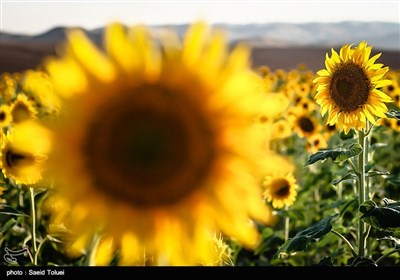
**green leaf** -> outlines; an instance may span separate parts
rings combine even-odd
[[[385,113],[388,118],[394,118],[398,120],[400,120],[400,111],[394,110],[392,109]]]
[[[0,204],[0,214],[8,215],[19,216],[29,216],[13,208],[12,207],[5,204]]]
[[[297,220],[304,220],[304,211],[302,211],[298,209],[289,209],[288,211],[282,210],[280,212],[281,216],[284,217],[289,217],[290,219]]]
[[[364,203],[360,205],[359,210],[362,214],[361,219],[365,222],[380,230],[389,232],[393,232],[400,228],[400,203],[398,202],[391,203],[391,200],[384,200],[386,205],[382,207],[377,206],[375,202],[371,200],[369,200],[364,202]]]
[[[356,174],[352,173],[349,173],[343,177],[342,178],[333,180],[332,183],[334,185],[336,185],[341,182],[345,180],[354,179],[355,179],[357,178]]]
[[[356,131],[355,133],[354,129],[351,129],[348,134],[345,134],[343,130],[339,135],[341,140],[353,139],[352,138],[356,135]]]
[[[370,147],[374,149],[377,148],[386,147],[389,145],[386,143],[373,143],[375,144],[371,144]]]
[[[371,258],[362,257],[358,257],[354,259],[354,260],[350,265],[350,266],[355,267],[377,267],[377,265],[374,260],[370,259]]]
[[[320,160],[325,160],[329,158],[330,158],[336,162],[344,161],[361,153],[362,149],[361,145],[357,143],[353,143],[353,144],[348,147],[350,148],[341,148],[329,149],[321,150],[314,154],[310,156],[309,160],[307,161],[306,165],[309,165],[314,163]]]
[[[388,183],[390,183],[392,185],[396,186],[400,186],[400,178],[392,177],[394,176],[389,176],[387,179]]]
[[[381,176],[390,175],[390,172],[384,171],[369,171],[367,175],[369,177]]]
[[[400,248],[400,238],[398,238],[391,236],[386,236],[382,238],[378,238],[377,240],[389,240],[394,242],[396,250],[398,248]]]
[[[395,207],[400,206],[400,202],[395,202],[397,201],[388,198],[384,198],[383,197],[382,202],[384,205],[384,206]]]
[[[333,266],[332,259],[329,255],[328,257],[325,257],[318,262],[320,263],[315,264],[310,265],[312,266],[318,266],[327,267],[331,267]]]
[[[343,207],[340,211],[340,216],[343,216],[346,212],[348,208],[354,204],[355,205],[358,201],[358,199],[357,198],[354,198],[350,199],[345,203]],[[350,212],[352,209],[353,208],[350,208]],[[353,207],[355,208],[354,205]]]
[[[16,224],[17,224],[17,221],[13,218],[9,219],[5,224],[2,225],[4,226],[0,227],[0,233],[4,232],[11,228],[12,227]]]
[[[331,222],[332,219],[336,218],[340,214],[336,214],[329,217],[323,219],[317,223],[306,229],[299,232],[292,238],[291,238],[284,243],[278,252],[278,256],[281,253],[287,253],[305,250],[311,242],[316,242],[320,238],[324,236],[331,231],[332,227]]]

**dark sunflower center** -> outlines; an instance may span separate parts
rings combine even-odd
[[[392,126],[391,125],[391,121],[390,123],[389,119],[384,118],[383,121],[384,125],[388,127]]]
[[[331,79],[330,88],[330,95],[332,99],[340,109],[341,111],[348,112],[352,112],[356,110],[361,106],[367,103],[371,87],[370,81],[368,77],[365,73],[363,69],[358,65],[353,63],[346,63],[338,67],[338,68],[333,74]]]
[[[96,112],[92,122],[89,126],[83,149],[87,165],[95,184],[103,191],[120,200],[124,200],[134,206],[149,207],[174,203],[185,197],[200,187],[211,170],[215,155],[215,147],[213,130],[199,105],[182,93],[155,86],[144,86],[120,94],[116,99],[110,100]]]
[[[10,149],[7,149],[6,153],[5,151],[5,161],[7,165],[8,168],[12,168],[16,166],[28,165],[32,163],[33,163],[34,159],[31,155],[28,155],[20,153],[15,152]]]
[[[29,109],[25,104],[19,103],[13,108],[12,113],[13,122],[18,123],[30,118],[30,113]]]
[[[336,125],[335,124],[331,125],[327,124],[326,127],[326,129],[330,132],[334,131],[336,129]]]
[[[279,197],[284,197],[288,196],[290,190],[290,186],[288,181],[285,179],[278,179],[274,181],[275,190],[275,195]]]
[[[0,112],[0,121],[4,121],[6,117],[6,114],[4,112]]]
[[[259,119],[260,123],[267,123],[269,120],[270,119],[266,116],[260,116]]]
[[[300,117],[298,120],[298,124],[302,131],[309,133],[313,132],[315,128],[314,124],[313,123],[309,118],[305,117]]]

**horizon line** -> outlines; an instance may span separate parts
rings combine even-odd
[[[372,21],[354,20],[342,20],[340,21],[333,21],[329,22],[321,21],[297,22],[278,21],[270,22],[256,22],[240,23],[218,22],[209,23],[210,26],[225,25],[235,26],[258,25],[283,24],[296,25],[319,24],[330,24],[353,23],[375,23],[392,24],[396,24],[400,26],[400,22],[389,21],[379,20]],[[89,32],[105,28],[108,25],[113,22],[109,22],[101,26],[93,28],[89,28],[77,25],[56,25],[45,30],[41,32],[31,33],[18,32],[2,30],[0,28],[0,34],[5,34],[25,36],[36,36],[44,34],[51,31],[55,29],[64,29],[79,28]],[[149,27],[174,26],[181,26],[190,25],[196,22],[170,23],[148,24],[141,23],[129,24],[125,23],[121,21],[114,21],[122,24],[127,27],[133,26],[142,25]],[[400,35],[400,29],[399,32]]]

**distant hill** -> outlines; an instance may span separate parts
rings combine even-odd
[[[379,61],[392,68],[400,69],[400,23],[372,22],[349,22],[335,23],[305,23],[301,24],[281,23],[233,25],[229,24],[215,24],[214,27],[223,29],[230,44],[234,45],[239,42],[243,42],[252,47],[253,66],[268,65],[273,69],[280,68],[289,70],[301,63],[307,64],[310,69],[317,70],[324,66],[325,53],[330,51],[331,47],[336,49],[345,44],[356,44],[365,39],[368,44],[374,46],[373,53],[384,52]],[[36,67],[44,57],[55,54],[57,46],[61,44],[66,38],[66,30],[71,27],[58,26],[41,34],[30,36],[19,34],[13,34],[5,32],[0,32],[0,72],[13,72]],[[149,26],[152,36],[157,39],[168,30],[174,30],[181,38],[189,26],[185,24],[180,25],[165,25]],[[102,27],[92,30],[88,30],[78,27],[74,27],[83,30],[94,42],[100,46],[103,39],[104,28]]]
[[[347,21],[336,23],[320,23],[316,22],[299,24],[287,23],[245,24],[240,25],[228,24],[214,24],[214,27],[224,29],[231,44],[240,41],[244,41],[252,46],[263,47],[285,47],[302,46],[335,47],[345,44],[358,43],[363,40],[377,48],[382,49],[400,50],[400,23],[376,22],[359,22]],[[56,42],[64,40],[66,27],[59,26],[41,34],[30,36],[0,32],[0,41],[37,41]],[[189,25],[185,24],[180,25],[159,25],[149,26],[155,36],[156,37],[167,29],[176,31],[182,37]],[[93,30],[87,30],[83,29],[91,39],[98,43],[102,41],[103,28],[98,28]]]

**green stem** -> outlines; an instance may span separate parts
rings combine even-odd
[[[315,208],[316,213],[319,213],[320,211],[320,196],[319,187],[318,185],[314,187],[314,200],[316,201],[315,205],[316,209]]]
[[[347,161],[350,165],[351,166],[353,171],[354,171],[357,176],[359,176],[358,172],[359,174],[359,172],[355,165],[354,164],[351,159],[348,158]]]
[[[382,260],[383,260],[387,257],[397,252],[400,252],[400,248],[396,249],[395,249],[383,255],[374,262],[378,265]]]
[[[338,200],[341,200],[342,199],[343,187],[343,181],[341,182],[337,185],[337,194]]]
[[[362,147],[362,151],[358,157],[358,185],[359,189],[358,193],[359,201],[359,205],[362,205],[366,199],[366,162],[367,164],[366,157],[366,148],[367,144],[368,144],[366,140],[367,138],[364,131],[359,131],[359,143]],[[359,254],[358,252],[359,257],[366,257],[366,249],[365,238],[366,240],[365,231],[365,223],[359,219],[358,239],[359,243]]]
[[[35,252],[34,260],[34,264],[37,265],[37,261],[39,253],[43,245],[47,240],[47,236],[39,245],[36,254]]]
[[[347,238],[343,236],[343,235],[336,231],[332,229],[331,229],[330,233],[331,232],[339,237],[347,244],[351,251],[354,258],[358,257],[358,256],[355,250],[351,244],[347,239]]]
[[[369,162],[369,153],[370,133],[373,126],[369,122],[368,121],[366,125],[367,131],[366,135],[365,133],[363,150],[364,154],[364,167],[366,167]],[[370,199],[369,179],[369,177],[367,176],[365,176],[365,195],[366,199]]]
[[[30,192],[31,211],[32,225],[32,240],[34,253],[36,254],[37,250],[36,237],[36,216],[35,203],[34,192],[34,188],[31,187],[29,188]]]
[[[285,206],[286,213],[285,218],[285,224],[284,228],[285,238],[285,242],[289,239],[290,223],[290,219],[287,214],[288,210],[288,208],[289,207]]]

